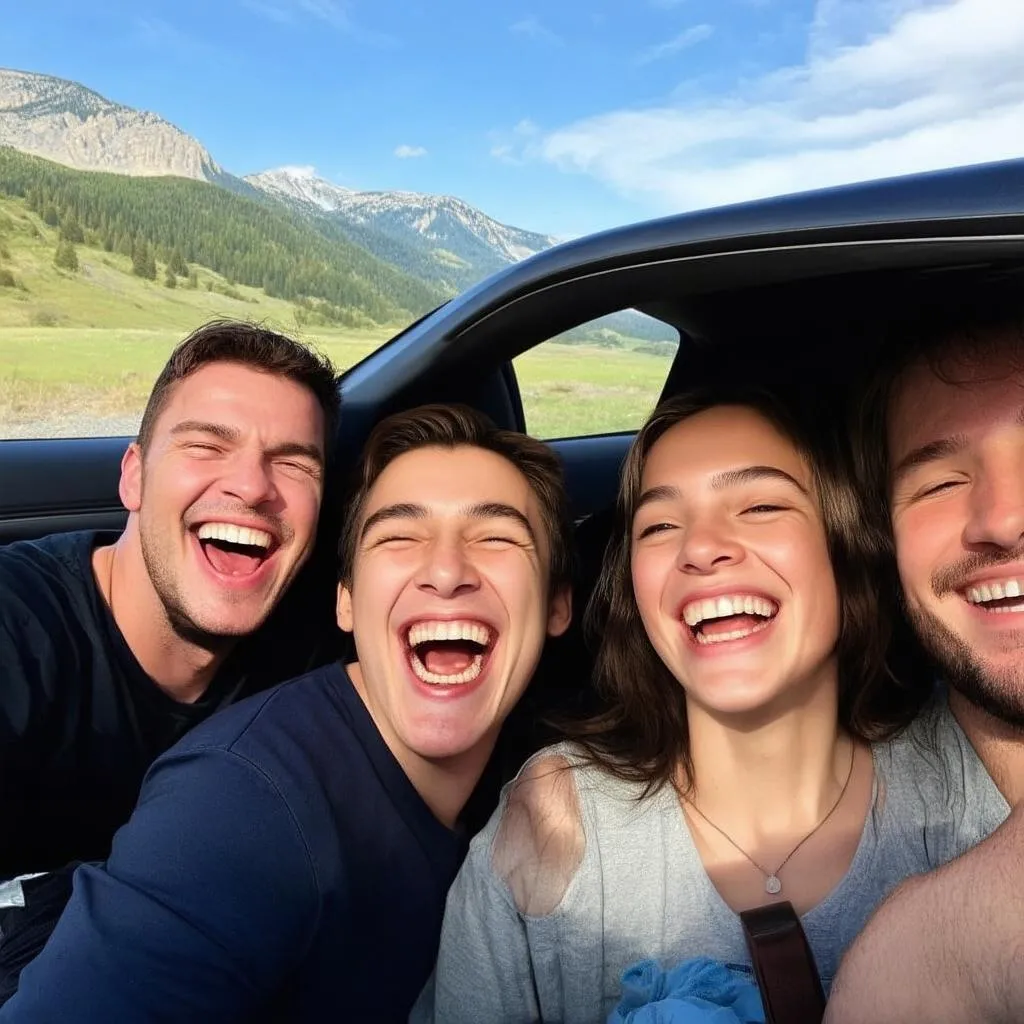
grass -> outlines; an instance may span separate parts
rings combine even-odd
[[[547,342],[519,356],[514,362],[528,430],[533,435],[547,439],[637,429],[654,406],[666,378],[670,362],[668,357],[643,354],[627,348],[612,349]]]
[[[77,246],[80,269],[72,274],[52,265],[58,234],[16,200],[0,197],[0,269],[14,278],[15,286],[0,286],[0,438],[131,431],[140,414],[153,381],[174,345],[199,324],[217,315],[257,321],[318,346],[344,371],[395,333],[401,324],[363,330],[305,325],[301,312],[284,300],[270,298],[260,290],[233,284],[205,268],[197,267],[198,288],[165,288],[163,265],[155,282],[133,276],[129,258],[85,245]],[[549,342],[515,360],[528,428],[535,436],[551,438],[637,428],[654,403],[668,369],[668,357],[643,354],[628,348],[601,348]]]

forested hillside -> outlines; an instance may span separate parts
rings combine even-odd
[[[270,296],[291,300],[316,299],[321,310],[340,323],[370,320],[380,324],[405,321],[426,311],[447,297],[440,290],[401,272],[340,237],[328,238],[294,214],[199,181],[174,178],[136,178],[104,173],[76,171],[8,148],[0,148],[0,193],[22,198],[49,226],[58,226],[67,248],[86,240],[107,250],[133,257],[139,275],[155,277],[157,259],[175,273],[186,277],[189,263],[199,263],[234,282],[262,289]]]

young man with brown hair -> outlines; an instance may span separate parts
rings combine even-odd
[[[106,858],[114,831],[130,817],[146,768],[186,732],[221,707],[304,670],[316,662],[282,661],[277,676],[238,645],[261,627],[295,579],[314,547],[327,457],[339,410],[335,375],[330,363],[298,342],[251,324],[219,320],[197,330],[176,348],[153,388],[137,440],[128,446],[121,464],[120,497],[129,514],[123,534],[88,531],[59,534],[0,547],[0,879],[9,881],[0,890],[0,1003],[13,990],[19,967],[40,947],[68,896],[74,863]]]
[[[912,627],[934,663],[964,750],[988,771],[981,784],[993,789],[1007,820],[974,849],[936,871],[905,883],[884,903],[848,953],[835,982],[826,1020],[831,1024],[885,1024],[908,1021],[1002,1024],[1024,1020],[1024,655],[1024,316],[1018,295],[970,296],[970,308],[939,322],[937,310],[911,340],[883,370],[869,406],[873,421],[860,441],[870,484],[889,514],[905,608]],[[992,800],[982,791],[971,799]]]
[[[236,1020],[404,1020],[435,959],[446,894],[465,850],[456,822],[494,747],[499,729],[532,677],[547,636],[564,632],[570,617],[567,503],[557,456],[538,441],[499,429],[473,410],[432,405],[382,421],[368,441],[341,543],[337,622],[355,637],[356,661],[324,667],[215,716],[158,761],[148,775],[135,814],[117,836],[105,868],[81,867],[71,902],[42,955],[24,971],[19,991],[0,1013],[0,1022],[59,1020],[66,1022]]]

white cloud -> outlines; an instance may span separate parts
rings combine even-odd
[[[241,6],[253,13],[279,24],[291,24],[293,20],[292,13],[285,8],[270,3],[260,2],[260,0],[241,0]]]
[[[416,158],[426,156],[428,151],[425,147],[403,144],[396,147],[393,155],[401,159]]]
[[[242,6],[253,13],[278,24],[293,24],[301,17],[311,18],[323,22],[357,41],[371,46],[388,47],[395,45],[397,41],[393,36],[363,28],[354,21],[351,15],[351,3],[347,0],[240,0]]]
[[[690,27],[668,41],[651,47],[644,51],[638,58],[638,63],[645,64],[673,55],[709,38],[713,33],[713,27],[708,24],[699,24]]]
[[[536,16],[530,16],[519,21],[510,26],[510,32],[538,41],[561,45],[562,41],[558,35],[548,28]]]
[[[504,163],[518,165],[523,163],[527,148],[524,144],[529,140],[537,137],[540,132],[539,125],[527,118],[519,121],[512,130],[503,132],[495,131],[490,133],[492,144],[489,152],[492,157]]]
[[[565,171],[590,175],[629,197],[644,200],[656,210],[670,212],[903,173],[1024,155],[1024,3],[1001,0],[819,0],[808,32],[806,61],[736,85],[733,91],[645,108],[611,111],[527,138],[508,137],[514,148],[506,157],[545,160]]]

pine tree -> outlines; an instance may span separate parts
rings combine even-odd
[[[54,258],[54,263],[56,267],[73,272],[79,270],[79,261],[74,244],[69,239],[61,239],[58,243]]]
[[[167,288],[176,288],[177,284],[177,279],[175,275],[168,266],[165,277],[164,283]]]
[[[55,205],[51,203],[46,206],[46,207],[43,213],[43,219],[46,224],[52,227],[56,227],[59,222],[59,216]]]
[[[67,209],[65,215],[61,218],[60,227],[60,236],[61,238],[74,244],[81,244],[85,239],[83,230],[73,210]]]
[[[182,252],[180,248],[175,246],[171,254],[168,266],[168,271],[178,276],[188,277],[189,273],[189,269]]]
[[[133,245],[132,252],[133,274],[151,280],[156,280],[157,273],[155,260],[146,241],[140,238]]]

